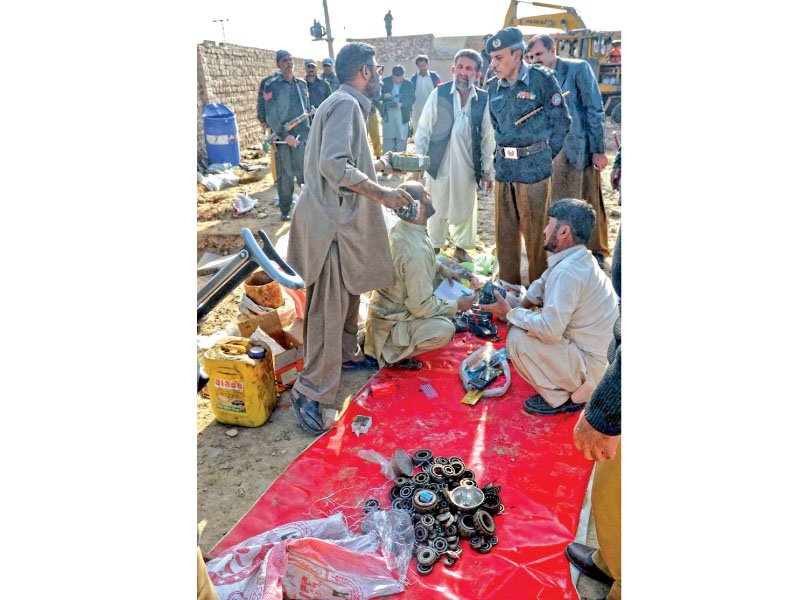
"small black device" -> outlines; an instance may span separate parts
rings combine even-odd
[[[481,338],[494,338],[497,334],[497,328],[492,321],[492,314],[487,311],[479,310],[469,317],[469,331]]]
[[[400,219],[407,221],[412,221],[416,218],[419,211],[420,205],[419,201],[415,200],[411,204],[403,206],[393,211]]]
[[[502,297],[506,298],[506,290],[489,282],[487,282],[480,291],[479,296],[479,303],[485,305],[492,304],[496,302],[494,294],[495,291],[499,292]]]

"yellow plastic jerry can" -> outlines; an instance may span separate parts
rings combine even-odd
[[[210,401],[216,420],[224,424],[252,427],[258,427],[267,421],[277,402],[273,361],[269,348],[255,347],[245,338],[228,337],[221,340],[204,354],[205,370],[209,378],[208,384]]]

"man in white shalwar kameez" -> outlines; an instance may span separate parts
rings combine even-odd
[[[517,372],[536,389],[537,394],[525,400],[525,412],[540,415],[576,412],[583,408],[605,372],[607,365],[607,351],[618,315],[618,298],[609,279],[601,269],[586,245],[593,230],[596,214],[593,208],[585,201],[567,198],[553,203],[548,210],[548,224],[544,231],[545,250],[552,253],[547,259],[547,269],[529,288],[520,305],[512,309],[503,297],[495,293],[496,302],[481,307],[509,321],[506,347]]]
[[[451,71],[454,77],[453,81],[440,85],[430,94],[421,115],[414,138],[416,153],[431,156],[431,166],[425,176],[425,186],[431,193],[436,214],[428,220],[428,232],[436,252],[445,244],[448,232],[456,248],[455,258],[461,262],[472,260],[466,250],[475,248],[477,229],[477,187],[482,184],[488,190],[492,186],[491,167],[495,146],[494,133],[490,118],[486,92],[476,87],[482,62],[480,54],[466,48],[456,54]]]

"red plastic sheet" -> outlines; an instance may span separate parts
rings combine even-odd
[[[462,457],[481,485],[492,482],[500,486],[505,513],[496,517],[498,544],[489,554],[478,554],[462,539],[463,556],[452,569],[437,563],[429,576],[418,576],[413,559],[407,575],[411,583],[399,598],[499,599],[526,598],[561,600],[577,598],[563,549],[574,539],[581,507],[593,464],[582,457],[572,444],[572,430],[579,414],[540,417],[526,414],[521,405],[534,390],[512,369],[512,386],[503,397],[480,400],[474,407],[459,402],[465,393],[457,373],[463,358],[486,341],[469,334],[461,334],[446,347],[417,357],[426,367],[415,373],[384,367],[369,383],[394,382],[397,390],[395,397],[375,399],[368,384],[359,392],[336,429],[322,436],[294,461],[210,553],[215,556],[228,547],[285,522],[323,517],[341,509],[354,529],[362,517],[361,507],[367,498],[374,497],[388,508],[391,483],[380,474],[380,466],[357,457],[360,449],[373,449],[388,457],[399,447],[411,453],[424,447],[437,455]],[[356,438],[350,423],[359,414],[373,417],[369,433]],[[419,387],[430,382],[439,397],[429,401]]]

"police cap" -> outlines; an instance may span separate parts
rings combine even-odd
[[[288,51],[281,49],[276,52],[276,63],[279,63],[283,58],[287,56],[291,56],[291,55]]]
[[[316,67],[317,65],[316,61],[312,59],[309,59],[305,61],[305,67],[314,66]]]
[[[498,51],[510,46],[523,42],[523,34],[517,27],[509,27],[499,31],[493,36],[488,39],[486,43],[486,52]]]
[[[324,66],[328,65],[333,67],[334,63],[333,59],[329,58],[324,58],[322,61],[322,65]]]

